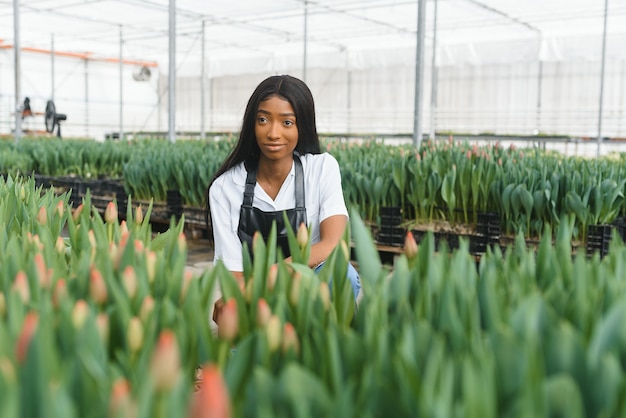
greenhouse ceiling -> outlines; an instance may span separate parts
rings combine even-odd
[[[235,60],[253,57],[312,56],[316,54],[349,53],[368,50],[385,50],[414,47],[417,39],[417,0],[275,0],[263,2],[256,0],[175,0],[177,65],[199,61],[203,51],[207,60]],[[0,0],[0,51],[12,49],[15,43],[14,4],[18,4],[19,43],[25,52],[44,53],[52,49],[58,53],[113,61],[122,56],[125,60],[151,63],[167,70],[170,8],[168,0]],[[572,37],[597,39],[603,33],[605,0],[427,0],[426,5],[425,45],[433,45],[436,9],[436,45],[449,45],[486,42]],[[626,0],[608,0],[607,34],[622,38],[626,31]]]

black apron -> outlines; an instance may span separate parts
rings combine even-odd
[[[254,233],[259,230],[265,241],[268,239],[272,225],[275,221],[277,230],[277,248],[281,248],[284,258],[291,255],[288,242],[287,227],[285,224],[284,213],[286,213],[289,224],[295,233],[302,222],[307,225],[305,202],[304,176],[302,164],[298,156],[294,154],[295,176],[295,199],[296,207],[291,209],[279,211],[266,212],[252,206],[254,195],[254,189],[256,184],[257,166],[247,168],[247,175],[243,202],[241,206],[238,230],[238,237],[242,243],[247,242],[250,253],[253,257],[252,250],[252,241]]]

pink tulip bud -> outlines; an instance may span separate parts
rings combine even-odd
[[[78,222],[79,219],[84,207],[85,206],[81,203],[76,209],[75,208],[72,214],[72,217],[75,223]]]
[[[141,240],[135,239],[134,242],[134,249],[136,254],[140,254],[144,252],[145,248],[144,244]]]
[[[17,292],[17,293],[24,304],[27,304],[30,300],[30,289],[27,276],[24,271],[18,271],[14,280],[12,288],[13,291]]]
[[[309,239],[308,234],[308,230],[305,224],[306,223],[301,223],[298,229],[296,238],[298,244],[300,248],[305,248],[308,243]]]
[[[293,350],[297,355],[299,352],[299,341],[295,329],[291,323],[288,322],[284,324],[283,331],[282,349],[283,353]]]
[[[234,298],[230,298],[224,305],[218,319],[218,336],[222,339],[228,341],[234,340],[238,333],[238,329],[239,325],[238,320],[238,313],[236,301]]]
[[[272,264],[270,267],[268,272],[266,285],[268,290],[273,290],[275,286],[277,280],[278,272],[278,268],[277,264]]]
[[[92,250],[95,250],[97,248],[97,244],[95,236],[95,233],[91,228],[88,232],[88,239]]]
[[[37,330],[39,318],[38,313],[34,312],[27,313],[15,346],[16,358],[19,364],[23,364],[25,362],[30,344]]]
[[[140,319],[137,317],[132,317],[129,322],[128,326],[127,335],[128,348],[129,348],[131,352],[135,352],[139,350],[143,344],[144,332],[143,326]]]
[[[94,267],[92,267],[90,274],[90,296],[95,303],[99,305],[103,305],[107,300],[107,288],[102,275],[101,272]]]
[[[140,318],[144,324],[147,321],[154,309],[155,303],[153,297],[149,295],[148,295],[143,299],[142,304],[140,310]]]
[[[186,251],[187,249],[187,242],[186,237],[184,233],[180,233],[177,240],[178,248],[181,251]]]
[[[320,282],[319,289],[319,294],[325,311],[327,311],[330,307],[331,302],[330,291],[329,286],[327,282]]]
[[[114,223],[118,221],[118,212],[116,204],[112,201],[110,201],[107,205],[104,215],[105,221],[106,223],[110,224]]]
[[[177,382],[181,372],[180,355],[176,337],[173,331],[169,330],[163,330],[159,336],[155,349],[152,356],[151,363],[150,372],[156,389],[160,391],[168,391],[172,389]]]
[[[108,344],[109,338],[110,329],[109,322],[109,316],[105,313],[99,313],[96,317],[96,327],[99,335],[102,341],[105,345]]]
[[[142,224],[143,222],[143,217],[144,219],[142,207],[143,206],[139,205],[136,207],[135,214],[135,222],[138,224]]]
[[[40,206],[37,216],[37,222],[41,225],[47,225],[48,219],[46,208],[42,206],[41,208]]]
[[[409,230],[406,235],[404,249],[405,254],[409,259],[413,259],[417,254],[418,250],[418,246],[415,240],[413,233]]]
[[[257,301],[256,319],[256,323],[258,327],[264,327],[267,325],[272,314],[271,310],[268,304],[265,299],[261,298]]]
[[[282,325],[280,320],[278,316],[272,315],[269,320],[267,325],[265,329],[267,338],[269,351],[273,352],[277,350],[281,343],[282,334]]]
[[[198,392],[191,398],[191,404],[189,410],[189,418],[230,418],[232,414],[230,399],[227,386],[224,380],[220,370],[216,365],[211,364],[202,366],[198,379],[200,383]]]
[[[135,270],[132,266],[127,266],[124,270],[122,274],[122,283],[127,295],[128,295],[129,299],[133,300],[137,293],[138,287],[138,283],[137,276]]]
[[[60,216],[58,217],[62,217],[64,213],[64,203],[63,201],[59,201],[56,206],[55,208],[55,212]]]
[[[134,412],[135,406],[132,400],[130,383],[125,378],[121,377],[113,381],[109,402],[109,417],[121,417],[128,418],[136,416]]]
[[[89,306],[86,301],[81,299],[75,302],[72,312],[72,323],[74,328],[78,330],[82,328],[86,321],[89,315],[90,311]]]
[[[128,227],[126,220],[122,220],[120,224],[120,234],[128,233],[129,232]]]
[[[68,292],[66,283],[65,279],[60,278],[56,281],[52,295],[52,302],[54,308],[59,308],[61,304],[68,296]]]

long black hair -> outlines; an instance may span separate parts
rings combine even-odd
[[[307,153],[314,154],[320,154],[321,150],[319,138],[316,127],[315,107],[311,91],[303,81],[290,75],[278,75],[268,77],[259,84],[250,97],[245,110],[238,140],[234,148],[215,174],[209,185],[209,190],[215,179],[242,162],[254,164],[258,161],[260,150],[256,140],[255,129],[258,110],[260,103],[272,97],[277,96],[288,101],[294,110],[298,132],[298,141],[295,151],[302,155]],[[210,216],[208,193],[207,189],[207,224]],[[209,228],[209,233],[212,237],[212,228]]]

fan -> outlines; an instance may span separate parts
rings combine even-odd
[[[46,105],[45,114],[45,123],[46,131],[50,133],[54,132],[55,126],[57,129],[57,136],[61,139],[61,134],[60,121],[64,121],[68,118],[66,114],[61,114],[56,112],[56,108],[54,103],[52,100],[48,100]]]
[[[139,71],[140,72],[134,73],[132,75],[134,80],[137,81],[147,81],[150,79],[151,75],[151,71],[148,67],[144,66],[143,65]]]

